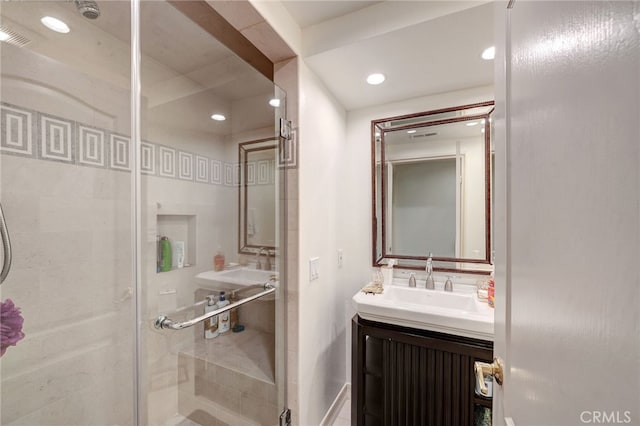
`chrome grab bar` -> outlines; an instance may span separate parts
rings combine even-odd
[[[245,304],[273,293],[277,290],[277,286],[271,282],[255,286],[264,288],[264,290],[218,309],[205,313],[205,314],[190,320],[182,322],[177,322],[164,315],[160,315],[154,322],[154,327],[157,329],[166,329],[179,330],[190,327],[207,319],[225,312]]]
[[[4,282],[9,273],[11,267],[12,257],[11,245],[8,230],[5,219],[1,204],[0,205],[0,234],[4,251],[3,256],[4,257],[2,269],[0,273],[0,285]]]

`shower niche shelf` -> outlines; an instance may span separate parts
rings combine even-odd
[[[156,225],[157,235],[169,237],[174,255],[172,257],[172,266],[171,271],[179,269],[177,265],[175,253],[175,241],[183,241],[185,246],[185,252],[184,267],[190,267],[196,265],[196,215],[180,214],[158,214],[156,217]]]

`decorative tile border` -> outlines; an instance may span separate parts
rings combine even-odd
[[[250,185],[255,185],[256,183],[256,163],[254,162],[248,162],[246,166],[246,176],[247,184]]]
[[[166,177],[176,177],[176,160],[175,162],[176,153],[175,149],[166,147],[164,146],[160,146],[159,151],[159,175]]]
[[[131,170],[130,159],[130,138],[114,134],[110,134],[110,168],[122,170]]]
[[[106,167],[105,154],[105,131],[78,124],[77,127],[77,141],[78,163],[102,167]]]
[[[229,163],[224,163],[224,185],[227,186],[233,186],[233,165]]]
[[[205,183],[209,183],[209,168],[210,162],[208,158],[200,155],[195,155],[195,180],[199,182]]]
[[[290,139],[286,139],[280,138],[279,149],[278,168],[297,168],[297,161],[298,157],[297,148],[297,137],[298,129],[296,128],[291,131]]]
[[[178,177],[183,180],[194,180],[193,165],[193,154],[182,151],[178,151],[178,158],[179,166],[178,168],[179,172]]]
[[[33,127],[33,114],[29,111],[16,107],[3,104],[0,107],[0,119],[1,137],[0,150],[7,153],[30,156],[35,154],[32,141],[32,134],[36,131]]]
[[[155,175],[156,169],[155,155],[156,151],[156,145],[148,142],[143,141],[141,144],[141,173]]]
[[[68,120],[60,119],[47,115],[41,113],[39,122],[40,130],[39,134],[40,142],[40,156],[44,159],[74,163],[73,156],[72,141],[74,140],[73,135],[73,122]]]
[[[221,161],[219,160],[211,160],[211,183],[221,185],[223,182],[223,165]]]
[[[0,103],[0,151],[4,154],[29,157],[43,160],[122,171],[131,171],[131,141],[129,136],[48,114],[6,103]],[[140,160],[141,172],[146,175],[190,181],[206,184],[230,186],[239,186],[240,166],[237,162],[231,163],[147,141],[141,141],[140,150]],[[248,185],[274,184],[276,160],[261,160],[249,164],[248,177]],[[293,130],[291,140],[281,142],[277,167],[282,168],[297,167],[296,130]]]
[[[270,160],[258,160],[256,169],[257,175],[257,185],[263,185],[271,183],[269,167],[273,165]]]

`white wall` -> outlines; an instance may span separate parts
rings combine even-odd
[[[346,242],[347,238],[354,239],[360,238],[364,235],[351,229],[353,213],[349,203],[344,203],[349,193],[346,185],[345,171],[348,167],[346,151],[345,122],[346,115],[343,109],[317,78],[305,65],[300,66],[300,88],[299,189],[300,268],[299,277],[299,390],[300,406],[299,423],[303,425],[314,425],[319,423],[344,384],[345,372],[345,341],[344,300],[348,296],[345,276],[355,264],[351,259],[355,254]],[[308,260],[312,257],[320,257],[320,278],[310,282]],[[340,270],[337,266],[337,248],[345,249],[345,266]]]

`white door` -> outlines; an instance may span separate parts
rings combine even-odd
[[[519,425],[640,424],[640,79],[639,2],[550,2],[517,0],[509,11],[505,3],[496,4],[497,69],[496,100],[496,331],[495,354],[505,360],[506,374],[504,385],[494,395],[494,425],[503,425],[506,417]]]

